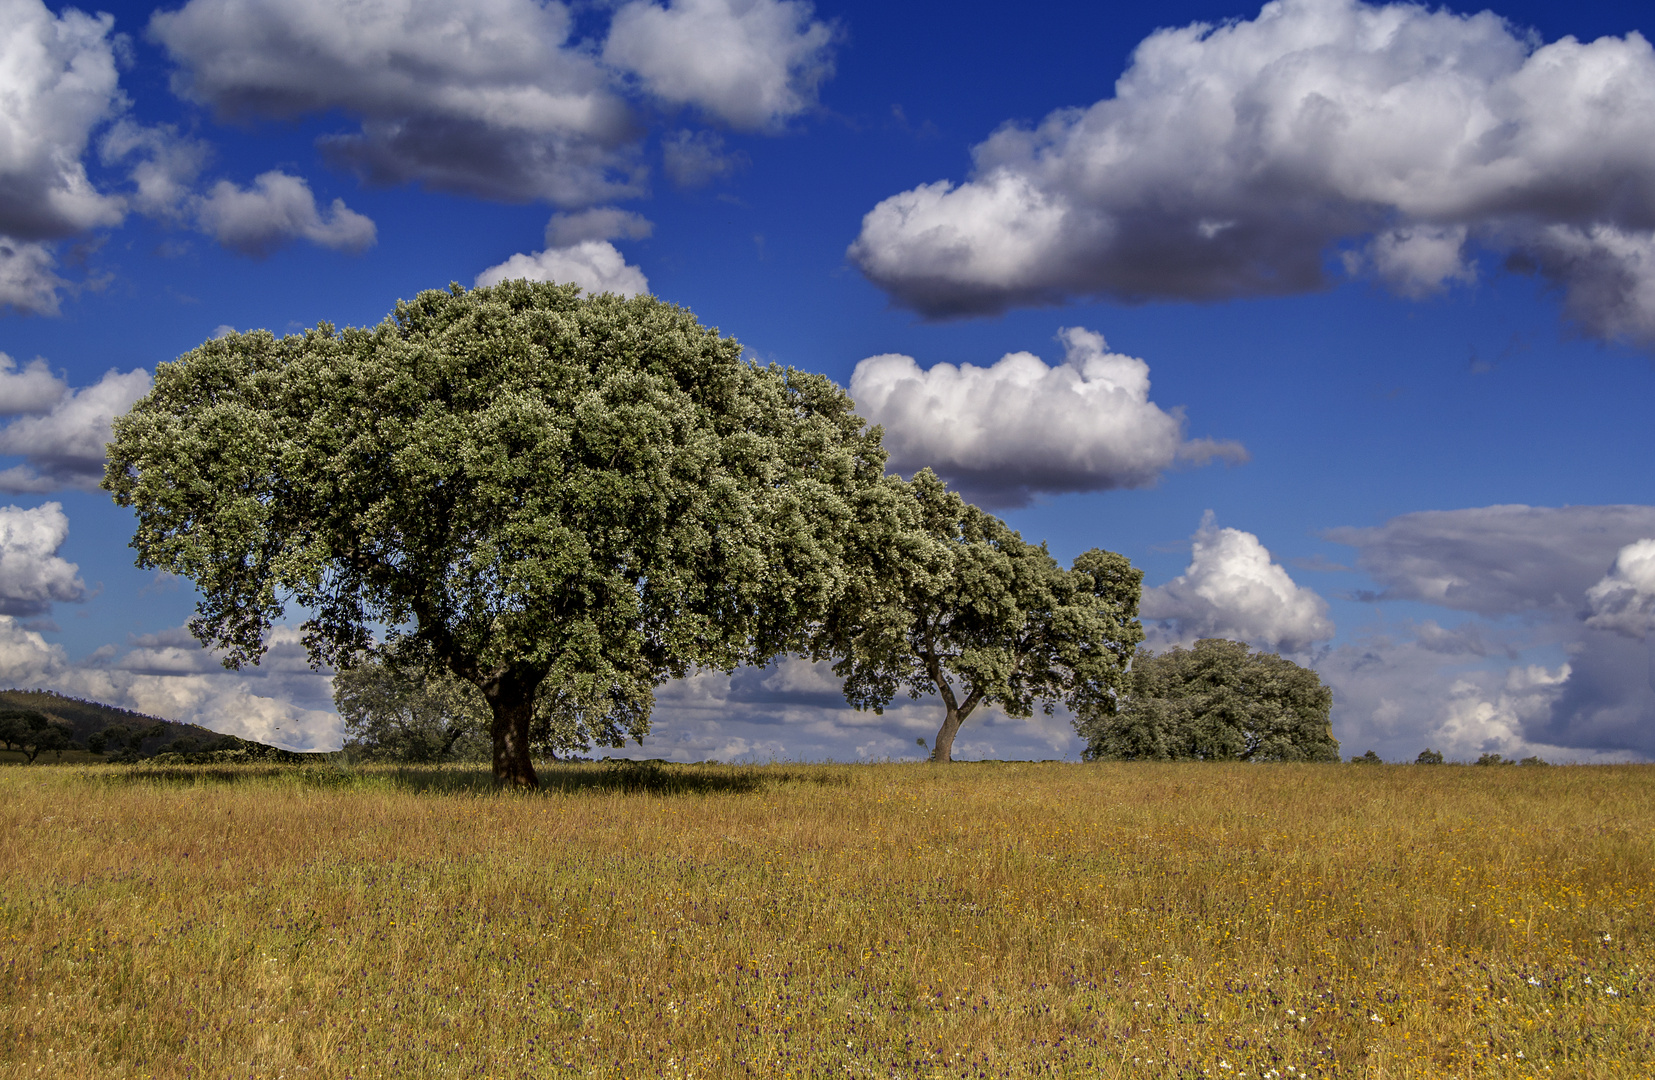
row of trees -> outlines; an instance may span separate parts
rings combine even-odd
[[[932,758],[947,762],[958,728],[978,709],[995,704],[1015,717],[1067,706],[1099,756],[1281,756],[1315,697],[1274,668],[1237,677],[1298,712],[1286,720],[1259,706],[1226,712],[1247,734],[1216,736],[1193,698],[1119,733],[1129,669],[1143,636],[1136,614],[1142,574],[1119,554],[1093,549],[1066,567],[924,471],[910,480],[886,475],[880,428],[865,426],[845,392],[820,375],[743,360],[739,344],[652,297],[581,296],[575,287],[514,281],[487,288],[423,292],[374,328],[318,329],[279,339],[263,331],[215,339],[157,370],[153,390],[116,421],[104,486],[137,513],[138,564],[194,579],[202,596],[190,629],[234,666],[258,662],[271,626],[293,604],[309,613],[302,635],[313,662],[340,670],[340,708],[355,730],[408,757],[439,757],[488,749],[499,784],[534,786],[533,754],[623,743],[646,733],[656,685],[696,668],[729,670],[791,654],[832,662],[855,706],[880,710],[898,694],[938,693],[946,709]]]
[[[1509,765],[1542,766],[1550,764],[1538,756],[1529,756],[1518,760],[1508,759],[1499,753],[1485,752],[1480,755],[1475,764],[1479,766]],[[1416,757],[1414,764],[1425,765],[1445,764],[1445,756],[1439,751],[1427,748]],[[1371,750],[1350,759],[1353,764],[1382,764],[1383,760],[1375,751]]]

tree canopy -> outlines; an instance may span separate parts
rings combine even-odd
[[[1090,760],[1339,761],[1339,745],[1330,728],[1332,694],[1316,673],[1276,654],[1251,651],[1245,643],[1220,639],[1201,639],[1191,649],[1175,648],[1159,654],[1144,649],[1136,655],[1116,709],[1082,708],[1076,727],[1088,744],[1085,756]]]
[[[1058,704],[1099,709],[1112,702],[1142,632],[1136,617],[1141,575],[1123,556],[1100,550],[1086,552],[1066,571],[1043,546],[1030,544],[992,515],[964,501],[928,469],[908,481],[888,476],[877,491],[864,493],[851,547],[854,566],[843,603],[815,641],[816,658],[831,657],[852,705],[879,711],[901,690],[916,698],[933,691],[943,698],[944,715],[931,760],[949,762],[957,731],[979,706],[996,704],[1011,716],[1030,716],[1037,706],[1050,714]]]
[[[104,486],[137,513],[137,564],[192,578],[202,594],[190,630],[234,666],[259,660],[270,626],[296,605],[312,661],[347,670],[374,651],[376,625],[481,693],[488,706],[495,778],[503,784],[534,786],[530,727],[543,685],[642,737],[655,684],[697,666],[728,668],[802,646],[804,631],[843,591],[843,543],[859,489],[879,483],[884,461],[877,430],[867,432],[844,392],[821,376],[743,361],[739,344],[701,325],[689,311],[648,297],[581,296],[575,287],[512,281],[493,287],[423,292],[373,328],[318,328],[278,339],[264,330],[211,340],[157,370],[153,390],[116,421]]]
[[[0,709],[0,745],[24,753],[27,763],[32,764],[42,752],[56,752],[61,758],[61,751],[74,747],[73,737],[67,727],[34,710]]]

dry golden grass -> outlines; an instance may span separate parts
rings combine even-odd
[[[1098,1076],[1625,1077],[1650,1075],[1654,1058],[1655,768],[987,764],[621,768],[601,765],[548,768],[539,796],[494,795],[478,771],[69,767],[0,769],[0,936],[4,942],[0,1076],[201,1077]]]

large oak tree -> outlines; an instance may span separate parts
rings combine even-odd
[[[535,701],[545,685],[577,702],[616,701],[635,736],[647,722],[650,688],[697,665],[727,669],[792,649],[844,587],[842,547],[859,489],[879,483],[885,455],[842,391],[823,377],[743,361],[739,344],[701,325],[690,312],[649,297],[580,296],[577,288],[515,281],[488,288],[422,292],[374,328],[317,329],[279,339],[264,331],[218,338],[157,369],[153,390],[116,423],[104,486],[137,513],[137,563],[193,579],[202,594],[191,631],[233,665],[258,662],[270,626],[295,605],[313,662],[347,669],[373,651],[376,625],[479,689],[490,710],[495,779],[504,785],[535,786],[530,740]]]

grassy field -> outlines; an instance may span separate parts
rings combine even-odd
[[[0,938],[4,943],[0,1077],[1022,1077],[1634,1077],[1655,1069],[1655,767],[1180,766],[1051,764],[617,767],[547,767],[540,795],[495,795],[479,771],[268,768],[17,767],[0,769]]]

